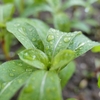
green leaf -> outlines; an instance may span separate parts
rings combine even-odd
[[[63,3],[63,8],[64,10],[69,8],[73,6],[83,6],[84,7],[86,3],[84,2],[86,1],[80,0],[73,0],[75,1],[71,0],[68,0]]]
[[[98,86],[100,89],[100,76],[99,74],[98,81]]]
[[[16,92],[18,90],[21,88],[30,75],[34,70],[33,68],[19,60],[12,60],[14,61],[10,61],[5,63],[1,65],[0,66],[0,100],[9,100]]]
[[[63,67],[64,67],[72,60],[75,58],[75,52],[74,52],[71,50],[61,50],[54,58],[52,61],[52,64],[50,70],[54,70],[58,69],[59,72]]]
[[[4,3],[13,3],[14,0],[3,0]]]
[[[78,100],[74,98],[67,98],[69,99],[65,99],[68,100]]]
[[[75,65],[74,61],[71,61],[67,66],[60,71],[58,75],[59,75],[59,77],[61,80],[61,85],[63,89],[64,87],[68,82],[69,80],[72,76],[75,71]]]
[[[69,32],[71,28],[71,22],[69,17],[67,16],[66,15],[66,14],[62,12],[63,13],[60,13],[54,14],[54,24],[55,28],[61,31],[65,32]]]
[[[0,24],[3,23],[5,24],[12,16],[12,15],[14,11],[14,5],[12,4],[8,4],[4,5],[0,5]]]
[[[61,4],[62,4],[61,0],[46,0],[52,9],[52,12],[55,13],[59,12],[61,8]],[[55,5],[56,5],[56,6],[55,7]]]
[[[99,52],[100,52],[100,46],[95,46],[97,47],[92,48],[92,52],[96,52],[94,53]]]
[[[59,31],[54,29],[50,29],[47,34],[43,44],[44,44],[44,49],[45,49],[44,51],[48,56],[50,60],[53,59],[56,54],[62,50],[69,49],[76,52],[76,57],[80,56],[81,55],[94,47],[100,45],[99,43],[95,42],[92,41],[83,35],[79,30],[79,32],[75,31],[77,32],[72,32],[68,33],[62,32]]]
[[[16,38],[22,43],[24,47],[28,49],[29,48],[35,48],[35,46],[40,49],[40,48],[43,49],[43,46],[41,40],[43,40],[44,36],[45,37],[47,29],[48,31],[48,26],[44,24],[44,23],[40,21],[35,19],[36,20],[32,20],[23,18],[18,18],[20,19],[16,19],[12,21],[7,23],[7,30],[15,35]],[[39,27],[40,28],[36,31],[37,30],[33,27],[37,27],[35,28]]]
[[[61,92],[60,81],[59,77],[58,77],[57,73],[53,72],[54,71],[50,71],[38,70],[40,71],[35,71],[31,76],[29,80],[27,82],[25,86],[20,94],[19,99],[17,100],[62,100]]]
[[[41,69],[47,69],[48,63],[48,58],[45,54],[45,53],[37,49],[29,49],[25,50],[19,53],[19,56],[21,60],[30,65],[36,68]]]
[[[38,4],[34,4],[26,8],[21,15],[22,16],[27,17],[31,15],[34,15],[35,16],[39,14],[39,12],[48,11],[48,12],[52,12],[52,9],[45,3],[38,3],[40,4],[36,3]]]

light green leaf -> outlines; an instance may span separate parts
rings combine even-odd
[[[52,9],[52,12],[55,13],[59,12],[61,8],[62,3],[61,0],[46,0]],[[56,6],[55,7],[55,5],[56,5]]]
[[[40,71],[35,71],[31,76],[29,80],[27,82],[25,86],[20,94],[19,99],[17,100],[62,100],[61,92],[60,81],[58,76],[57,73],[53,72],[54,71],[50,71],[38,70]]]
[[[19,60],[13,60],[15,61],[10,61],[5,63],[1,65],[0,66],[0,100],[8,100],[15,94],[18,89],[20,89],[25,82],[33,71],[34,71],[34,69],[28,65]]]
[[[99,74],[98,81],[98,86],[100,89],[100,76]]]
[[[13,3],[14,0],[3,0],[4,3]]]
[[[48,61],[49,63],[48,58],[45,54],[45,53],[37,49],[29,49],[25,50],[19,53],[19,56],[21,60],[30,65],[36,68],[41,69],[47,69],[48,63]]]
[[[7,23],[7,30],[15,35],[16,38],[22,43],[24,47],[28,49],[29,48],[35,48],[36,45],[38,49],[39,48],[43,49],[43,46],[41,42],[45,36],[46,34],[47,29],[48,31],[48,26],[44,24],[44,23],[40,21],[35,19],[36,20],[32,20],[23,18],[20,18],[16,19],[12,21]],[[38,31],[37,29],[38,32],[35,31],[37,30],[33,27],[37,27],[35,28],[39,27]],[[38,39],[40,38],[41,40]],[[37,45],[40,44],[41,44],[41,45]],[[27,23],[29,24],[26,24]]]
[[[54,14],[54,24],[55,28],[61,31],[65,32],[69,32],[71,28],[71,23],[70,19],[66,14],[62,12],[63,13],[60,13]]]
[[[80,0],[66,0],[63,4],[63,8],[64,10],[69,8],[73,6],[83,6],[84,7],[86,3],[84,2],[86,1]]]
[[[68,100],[78,100],[74,98],[67,98],[69,99],[65,99]]]
[[[46,50],[44,50],[45,52],[48,56],[50,60],[53,59],[56,54],[62,50],[68,49],[72,50],[76,52],[76,57],[77,57],[81,55],[94,47],[100,45],[99,43],[91,41],[91,40],[86,37],[79,31],[67,33],[58,31],[59,30],[51,29],[50,29],[47,34],[45,41],[43,44],[44,44],[44,48]]]
[[[35,16],[39,14],[39,12],[48,11],[48,12],[52,12],[52,9],[45,3],[38,3],[40,4],[36,3],[38,4],[34,4],[26,8],[21,15],[22,16],[27,17],[31,15],[34,15]]]
[[[6,22],[7,21],[11,18],[14,10],[14,5],[12,4],[7,4],[5,5],[0,5],[0,25],[1,23],[5,24]]]
[[[61,80],[61,85],[63,89],[64,87],[68,82],[69,80],[72,76],[75,71],[75,65],[74,61],[71,61],[68,65],[59,72],[59,74],[58,74]]]
[[[71,50],[61,50],[54,58],[52,61],[52,64],[50,70],[58,70],[59,71],[64,67],[72,60],[75,58],[75,52],[74,52]]]
[[[97,46],[93,48],[92,47],[92,52],[100,52],[100,45],[98,46]]]

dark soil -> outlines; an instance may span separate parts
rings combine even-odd
[[[76,70],[73,76],[70,80],[69,82],[63,90],[63,94],[64,100],[66,100],[68,98],[76,98],[78,100],[100,100],[100,90],[97,86],[97,79],[96,74],[97,70],[95,66],[95,58],[99,57],[98,56],[98,54],[93,54],[93,53],[89,51],[90,52],[88,52],[84,55],[80,57],[75,60],[76,64]]]

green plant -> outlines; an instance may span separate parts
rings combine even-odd
[[[15,36],[22,44],[26,49],[22,51],[18,54],[20,59],[21,60],[14,60],[3,63],[5,64],[0,65],[0,100],[9,100],[22,86],[22,89],[18,97],[18,100],[62,100],[61,89],[65,86],[66,82],[71,77],[70,75],[73,71],[74,67],[70,68],[69,64],[71,64],[70,62],[74,59],[81,55],[95,46],[100,45],[99,43],[91,41],[80,32],[65,33],[58,30],[53,29],[49,29],[47,32],[47,28],[44,28],[44,32],[42,31],[38,31],[39,29],[38,27],[36,28],[33,27],[32,20],[24,19],[16,19],[12,21],[7,23],[7,30],[15,35]]]
[[[14,5],[12,4],[8,4],[4,5],[0,5],[0,41],[1,47],[5,55],[6,60],[9,60],[10,59],[9,50],[10,52],[10,47],[12,43],[13,38],[12,34],[9,33],[6,29],[6,22],[8,22],[11,18],[12,20],[12,16],[14,11]]]

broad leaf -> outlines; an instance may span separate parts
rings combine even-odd
[[[72,60],[75,58],[75,52],[74,52],[71,50],[61,50],[54,58],[54,60],[53,58],[51,65],[52,63],[50,70],[58,70],[59,71],[64,67]]]
[[[78,32],[66,33],[58,31],[59,30],[50,29],[47,34],[47,37],[44,43],[45,51],[46,54],[48,55],[49,59],[53,59],[56,54],[60,51],[65,49],[69,49],[75,51],[76,53],[76,57],[80,56],[81,55],[89,50],[94,47],[100,45],[99,43],[95,42],[92,41],[83,35],[80,31]]]
[[[59,72],[59,76],[61,80],[61,85],[63,89],[64,87],[68,82],[69,80],[72,76],[75,71],[75,63],[73,61],[71,62],[64,68]]]
[[[49,63],[48,58],[45,54],[45,53],[37,49],[29,49],[25,50],[19,53],[19,56],[21,60],[30,65],[36,68],[41,69],[47,69],[48,63],[48,61]]]
[[[15,61],[10,61],[5,63],[1,65],[0,66],[0,100],[8,100],[15,94],[18,89],[20,89],[25,82],[33,71],[34,71],[34,69],[28,65],[19,60],[13,60]]]
[[[53,72],[54,71],[50,71],[38,70],[40,71],[35,71],[31,76],[29,80],[27,82],[25,86],[20,94],[19,99],[17,100],[62,100],[61,92],[60,81],[58,76],[57,73]]]
[[[43,49],[43,46],[41,40],[43,40],[44,36],[45,37],[47,29],[48,31],[48,26],[44,24],[44,23],[40,21],[35,19],[36,20],[30,20],[22,18],[18,18],[20,19],[16,19],[12,21],[7,23],[7,30],[15,35],[16,38],[22,43],[25,48],[35,48],[35,45],[38,49],[39,48]],[[38,27],[40,28],[36,31],[37,30],[33,27]],[[39,38],[42,38],[40,41]]]
[[[93,48],[92,47],[92,52],[100,52],[100,45],[98,46],[97,46]]]

